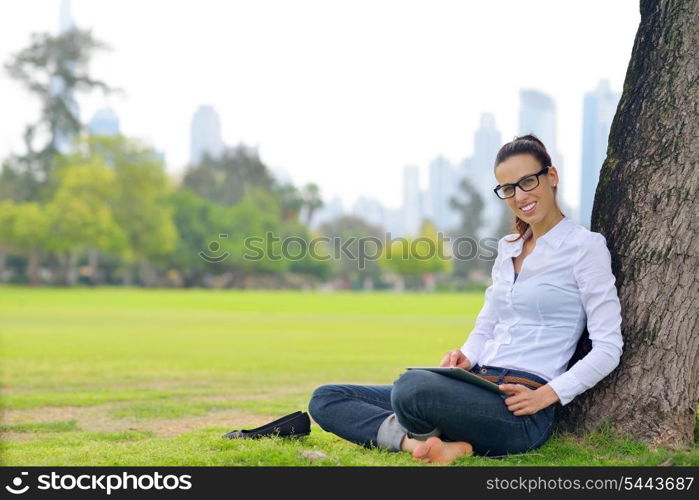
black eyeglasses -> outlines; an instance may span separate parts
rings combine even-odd
[[[550,166],[544,166],[541,170],[534,174],[523,177],[517,182],[513,184],[498,185],[493,190],[500,199],[505,199],[514,197],[515,193],[515,187],[519,187],[523,191],[530,191],[536,188],[539,184],[539,176],[546,172]]]

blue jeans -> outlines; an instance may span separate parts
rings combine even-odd
[[[390,385],[362,385],[328,384],[316,388],[309,403],[309,413],[320,428],[367,448],[378,447],[400,452],[401,441],[406,436],[425,441],[429,436],[438,436],[444,441],[465,441],[471,444],[476,455],[493,456],[521,453],[538,448],[551,436],[554,418],[555,404],[530,415],[515,416],[504,402],[505,394],[500,395],[475,385],[426,370],[408,370]],[[502,384],[504,375],[523,376],[544,384],[547,380],[528,372],[499,367],[474,365],[470,371],[482,375],[496,375],[498,384]]]

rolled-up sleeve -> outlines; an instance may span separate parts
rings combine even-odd
[[[484,303],[475,322],[474,328],[461,348],[461,350],[471,362],[473,366],[477,364],[481,352],[486,341],[493,338],[493,331],[498,318],[496,310],[494,309],[492,296],[494,285],[499,276],[502,251],[501,253],[502,238],[498,244],[498,252],[491,271],[491,284],[486,290],[484,296]]]
[[[592,345],[591,351],[576,363],[567,371],[550,381],[549,384],[557,394],[562,405],[566,405],[578,395],[591,388],[613,371],[618,366],[622,352],[623,342],[621,331],[621,309],[614,278],[611,268],[611,256],[606,244],[606,240],[603,235],[593,232],[588,240],[580,247],[574,266],[574,273],[579,289],[587,320],[587,328]]]

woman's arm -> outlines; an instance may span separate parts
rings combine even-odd
[[[606,244],[606,240],[602,234],[592,232],[590,239],[583,244],[574,263],[574,272],[587,318],[587,328],[592,344],[592,350],[568,370],[548,383],[558,396],[562,405],[566,405],[577,396],[595,385],[618,366],[622,352],[623,342],[621,331],[621,309],[615,285],[615,278],[611,269],[611,256]]]
[[[484,304],[475,322],[474,328],[461,348],[461,350],[471,363],[471,366],[475,366],[478,362],[479,356],[486,341],[493,338],[493,333],[494,327],[497,321],[497,313],[493,305],[492,295],[494,286],[499,277],[502,251],[501,253],[502,238],[498,243],[498,252],[491,271],[491,276],[492,284],[486,289],[484,297]]]

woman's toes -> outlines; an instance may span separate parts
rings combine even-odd
[[[431,447],[431,446],[428,442],[424,442],[417,445],[413,451],[412,455],[414,459],[423,462],[427,462]]]
[[[471,444],[467,442],[444,442],[438,437],[433,436],[429,438],[424,442],[417,445],[413,451],[413,458],[418,461],[422,462],[437,463],[449,463],[463,456],[468,456],[473,454],[473,448]]]

